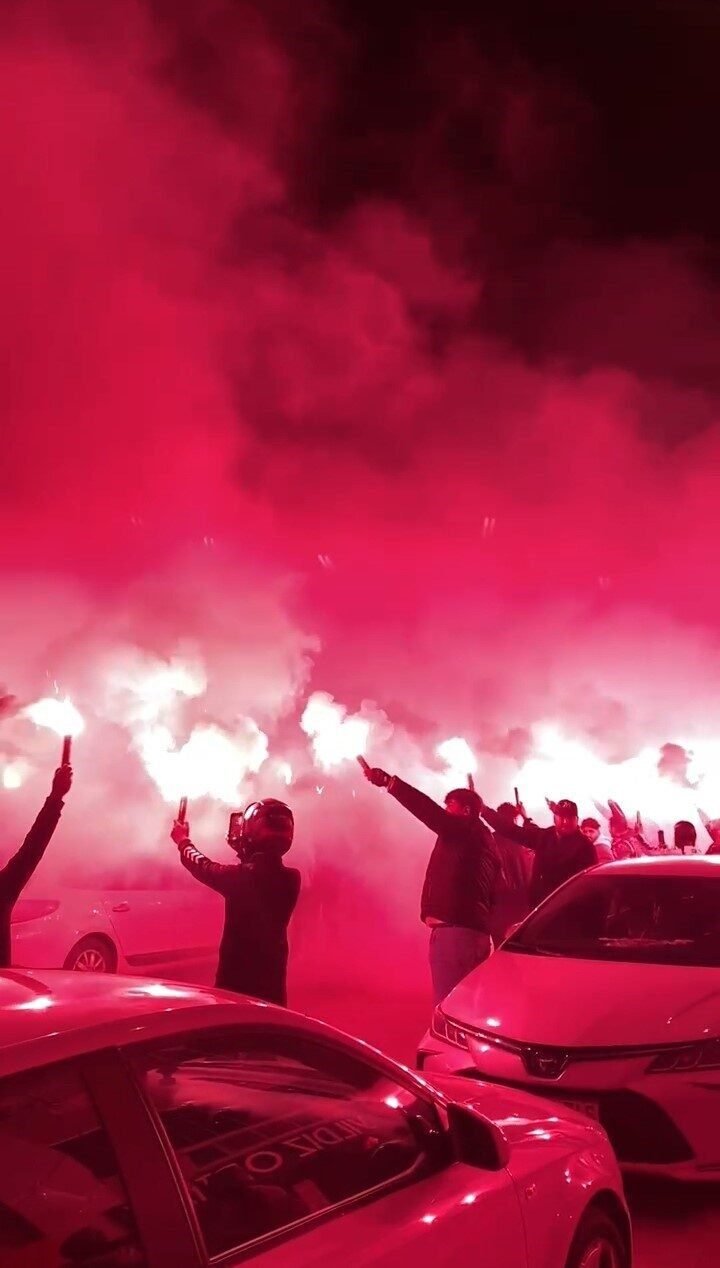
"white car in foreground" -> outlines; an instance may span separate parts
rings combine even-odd
[[[212,990],[138,979],[61,973],[31,974],[0,972],[0,1156],[11,1164],[0,1167],[0,1261],[4,1268],[54,1268],[69,1264],[108,1268],[197,1268],[217,1260],[275,1268],[369,1268],[443,1268],[476,1262],[486,1268],[630,1268],[630,1226],[617,1165],[603,1129],[571,1111],[553,1110],[535,1097],[441,1075],[429,1083],[360,1042],[289,1012]]]
[[[602,1122],[623,1168],[694,1180],[720,1178],[720,857],[637,858],[603,865],[568,881],[522,923],[498,950],[459,984],[435,1012],[431,1029],[421,1042],[418,1063],[430,1078],[445,1071],[490,1080],[498,1085],[544,1095],[556,1105],[573,1107]]]

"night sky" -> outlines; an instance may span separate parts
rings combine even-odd
[[[367,159],[358,163],[358,188],[374,187],[385,193],[405,193],[415,187],[405,139],[436,125],[443,112],[442,138],[456,178],[480,193],[487,182],[503,177],[495,156],[492,115],[482,109],[482,92],[467,91],[473,68],[487,62],[507,90],[542,89],[546,95],[545,125],[575,136],[578,145],[565,149],[566,182],[555,191],[558,214],[547,230],[557,233],[588,232],[604,237],[691,234],[714,240],[718,223],[718,182],[712,140],[720,99],[716,69],[720,47],[720,22],[715,4],[696,0],[680,3],[639,0],[636,4],[590,1],[580,7],[565,0],[479,5],[451,3],[388,6],[375,3],[340,6],[354,46],[350,74],[345,78],[336,139],[339,149],[363,132]],[[432,53],[454,45],[465,50],[465,74],[433,74]],[[398,143],[391,158],[382,161],[384,140],[395,133]]]

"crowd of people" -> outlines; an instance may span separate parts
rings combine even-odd
[[[631,826],[619,805],[611,800],[607,808],[609,835],[604,839],[600,822],[593,818],[580,819],[575,801],[547,802],[554,822],[545,828],[530,820],[518,798],[491,809],[471,784],[449,791],[442,805],[398,777],[359,760],[369,783],[384,790],[436,835],[420,899],[420,919],[430,931],[429,958],[434,997],[439,1003],[539,903],[571,877],[603,862],[660,853],[697,853],[697,832],[689,820],[675,823],[672,844],[666,845],[662,831],[655,846],[646,841],[639,818]],[[292,809],[276,799],[265,799],[231,815],[227,841],[238,857],[234,864],[220,864],[206,857],[193,844],[184,806],[170,833],[179,850],[180,861],[193,877],[222,895],[226,905],[216,984],[219,988],[285,1005],[287,996],[288,928],[300,894],[301,875],[283,862],[295,835]],[[56,771],[49,796],[20,849],[0,872],[0,969],[11,963],[11,910],[43,856],[58,823],[65,798],[72,785],[72,768],[66,763]],[[704,820],[711,841],[706,853],[720,855],[720,820]]]
[[[608,803],[609,838],[602,838],[600,821],[590,817],[580,821],[577,804],[568,799],[547,803],[554,822],[543,828],[531,821],[520,801],[503,803],[496,809],[488,807],[472,785],[449,792],[443,807],[396,776],[360,761],[368,781],[384,789],[437,835],[427,871],[421,901],[421,919],[430,929],[429,961],[435,1000],[439,1003],[531,910],[571,877],[601,863],[652,854],[688,854],[697,852],[697,832],[691,821],[675,823],[672,845],[666,845],[662,831],[655,847],[645,839],[639,817],[632,827],[617,802]],[[711,843],[706,853],[720,853],[720,821],[707,820],[706,826]]]

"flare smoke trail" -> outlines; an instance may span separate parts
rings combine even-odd
[[[665,744],[703,748],[707,768],[720,737],[717,574],[718,314],[714,277],[697,238],[593,232],[592,212],[577,200],[602,149],[593,104],[572,81],[469,33],[409,26],[402,51],[410,105],[393,133],[380,107],[358,122],[350,105],[368,53],[367,31],[332,6],[201,4],[20,0],[0,17],[0,74],[14,117],[0,134],[3,313],[0,330],[4,492],[0,512],[4,550],[0,758],[15,771],[2,797],[4,835],[12,841],[33,814],[55,759],[52,739],[32,730],[21,708],[55,690],[76,700],[88,723],[73,752],[78,778],[53,863],[164,850],[168,810],[158,791],[169,753],[199,730],[216,753],[241,753],[239,795],[273,791],[293,768],[301,854],[317,878],[332,876],[369,910],[389,902],[405,922],[413,911],[425,854],[421,831],[359,781],[354,763],[324,772],[299,724],[311,692],[328,692],[353,716],[374,717],[370,755],[441,791],[444,773],[436,745],[462,736],[478,757],[477,788],[499,801],[530,761],[537,795],[606,796],[615,790],[594,786],[609,763],[621,763]],[[569,784],[544,788],[541,728],[561,729]],[[222,839],[225,808],[210,800],[193,817],[200,840]],[[671,764],[670,783],[690,797],[694,780]]]

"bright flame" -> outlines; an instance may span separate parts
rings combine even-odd
[[[606,762],[584,744],[567,738],[558,725],[542,724],[534,728],[534,754],[524,765],[516,777],[526,806],[547,815],[546,797],[556,800],[568,796],[578,803],[581,814],[597,814],[596,802],[606,806],[609,798],[619,803],[632,825],[637,811],[650,822],[667,825],[683,818],[699,824],[698,806],[711,816],[720,812],[720,801],[715,773],[720,757],[720,746],[717,741],[678,741],[683,747],[693,752],[688,776],[694,787],[685,787],[661,774],[658,768],[660,749],[647,747],[625,761],[612,764]]]
[[[176,802],[184,795],[194,799],[206,796],[229,805],[237,805],[241,797],[242,784],[248,775],[257,773],[268,756],[268,738],[251,719],[245,719],[236,733],[231,734],[214,725],[196,727],[185,744],[178,749],[169,728],[158,725],[143,730],[137,738],[136,745],[146,769],[166,802]]]
[[[27,768],[25,764],[21,762],[11,762],[4,766],[2,773],[2,785],[7,790],[14,790],[20,788],[24,782],[27,774]]]
[[[310,696],[300,722],[301,728],[311,739],[315,759],[322,769],[328,770],[339,765],[342,761],[351,760],[365,754],[370,732],[370,721],[359,715],[348,715],[347,710],[328,693],[317,692]]]
[[[467,741],[460,737],[452,737],[440,743],[436,749],[436,754],[446,763],[447,769],[446,774],[454,786],[465,785],[468,775],[474,775],[478,769],[478,762]]]
[[[56,697],[48,697],[39,700],[23,710],[23,715],[27,717],[37,725],[51,730],[60,736],[76,736],[82,733],[85,728],[84,718],[68,698],[62,700]]]

